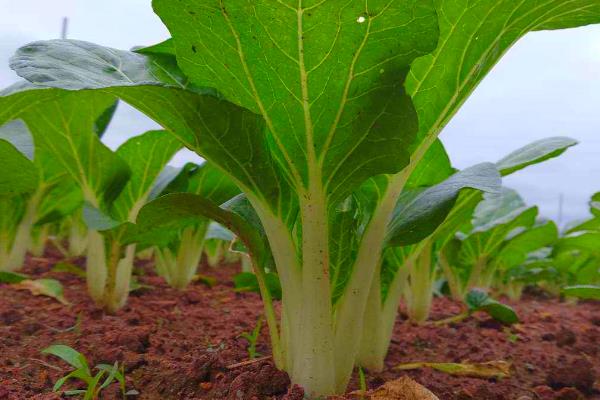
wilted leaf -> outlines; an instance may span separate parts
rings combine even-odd
[[[15,288],[20,289],[29,290],[33,295],[38,296],[45,296],[50,297],[55,299],[61,303],[66,305],[70,303],[64,298],[63,287],[61,283],[54,279],[43,279],[31,280],[27,279],[20,282],[14,285]]]
[[[510,376],[510,371],[511,363],[500,360],[481,363],[439,363],[423,362],[409,363],[397,365],[394,369],[403,370],[409,370],[425,368],[431,368],[451,375],[460,376],[466,376],[478,378],[491,378],[502,379]]]

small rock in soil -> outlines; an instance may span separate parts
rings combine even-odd
[[[500,322],[494,319],[490,318],[489,318],[479,322],[479,327],[486,329],[490,329],[498,331],[500,331],[503,329],[504,325]]]
[[[542,340],[547,341],[553,341],[557,338],[556,337],[553,333],[544,333],[541,337]]]
[[[533,392],[535,395],[536,399],[543,400],[554,400],[554,390],[551,388],[547,386],[543,385],[544,386],[538,386],[534,388],[533,387]]]
[[[564,327],[561,327],[561,329],[558,334],[556,342],[559,347],[562,347],[571,346],[575,344],[577,339],[575,333],[571,330]]]
[[[558,391],[555,395],[554,400],[585,400],[585,396],[578,390],[574,388],[570,387],[566,388],[563,388]]]
[[[6,325],[11,325],[23,319],[23,317],[21,314],[14,310],[7,310],[9,311],[2,312],[0,315],[0,321],[1,321]]]
[[[287,393],[282,399],[283,400],[302,400],[304,397],[304,391],[301,387],[297,385],[292,385],[289,389]]]
[[[287,373],[277,370],[272,364],[263,364],[258,371],[246,371],[237,376],[230,385],[228,399],[234,400],[241,399],[249,399],[253,396],[270,396],[285,393],[290,383]]]
[[[550,387],[557,389],[568,387],[575,387],[585,393],[590,393],[593,389],[595,378],[595,373],[592,363],[583,358],[578,358],[569,362],[565,360],[559,360],[547,375],[546,382]]]

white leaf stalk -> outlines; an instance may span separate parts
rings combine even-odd
[[[46,245],[49,238],[50,224],[43,224],[45,225],[32,229],[31,242],[29,248],[30,253],[35,257],[39,257],[43,256]]]
[[[430,313],[433,296],[433,291],[435,276],[435,269],[432,260],[432,245],[429,243],[418,255],[415,260],[409,260],[406,265],[401,267],[408,269],[407,281],[405,285],[404,294],[404,299],[407,309],[407,313],[411,322],[418,324],[424,323],[428,318]]]
[[[163,248],[155,247],[156,259],[156,266],[158,274],[164,278],[171,287],[182,290],[186,288],[190,283],[195,275],[202,256],[204,240],[208,226],[208,222],[204,222],[195,226],[185,228],[181,233],[180,240],[176,252],[167,247]]]
[[[91,229],[88,234],[87,265],[87,280],[88,292],[97,305],[109,313],[115,313],[126,303],[128,296],[135,252],[135,245],[121,246],[117,240],[109,240],[99,232]]]
[[[27,252],[30,247],[32,239],[32,231],[37,215],[38,209],[45,191],[41,188],[28,198],[24,214],[19,222],[13,237],[7,232],[0,232],[0,271],[6,271],[13,272],[22,269]]]
[[[85,254],[88,244],[88,230],[81,218],[81,211],[78,211],[75,215],[71,216],[68,221],[68,254],[72,257],[78,257]]]
[[[204,252],[206,255],[207,263],[212,269],[218,266],[224,258],[225,254],[225,249],[224,244],[221,240],[215,239],[210,239],[205,241],[204,246]]]

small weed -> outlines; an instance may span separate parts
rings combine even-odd
[[[251,333],[245,332],[240,335],[240,336],[247,340],[249,344],[247,349],[248,353],[249,359],[254,359],[261,355],[256,351],[256,347],[263,321],[262,315],[258,320],[255,327]]]
[[[59,344],[50,346],[42,351],[42,353],[53,355],[60,358],[75,368],[75,369],[55,382],[53,389],[54,392],[58,392],[65,383],[72,378],[83,382],[87,387],[83,389],[67,390],[62,393],[67,396],[83,395],[83,400],[99,400],[100,392],[112,383],[116,381],[119,383],[120,391],[124,399],[129,395],[137,394],[137,391],[133,390],[126,392],[124,370],[124,366],[116,361],[113,365],[105,364],[97,364],[94,369],[98,371],[94,376],[85,356],[68,346]]]

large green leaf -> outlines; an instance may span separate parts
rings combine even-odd
[[[448,155],[441,141],[437,139],[428,150],[424,156],[417,165],[404,187],[409,188],[433,186],[440,183],[450,177],[456,171],[452,166]]]
[[[266,203],[279,214],[287,213],[291,207],[282,200],[289,198],[289,189],[275,170],[262,117],[221,99],[214,90],[200,88],[191,84],[179,69],[173,56],[152,54],[146,55],[107,48],[85,42],[69,40],[33,43],[20,49],[12,60],[11,65],[17,73],[29,80],[46,86],[73,89],[71,90],[96,89],[119,97],[148,115],[179,138],[184,145],[216,164],[233,177],[245,190]],[[47,90],[37,90],[39,96],[52,97]]]
[[[553,137],[539,140],[531,143],[523,147],[512,152],[500,160],[496,164],[502,176],[506,176],[533,164],[537,164],[560,155],[564,153],[568,148],[574,146],[578,143],[576,140],[566,137]]]
[[[462,190],[468,188],[486,192],[495,195],[499,195],[501,184],[500,177],[494,165],[490,163],[482,163],[458,172],[440,184],[424,189],[405,190],[399,200],[388,228],[388,241],[391,245],[398,246],[416,243],[430,235],[444,220],[448,215]]]
[[[188,184],[186,192],[197,194],[211,201],[216,204],[221,204],[241,193],[239,189],[231,179],[214,165],[208,162],[205,162],[194,170],[189,178]]]
[[[171,184],[163,191],[164,195],[184,192],[199,195],[203,200],[217,206],[231,199],[240,193],[239,188],[221,171],[209,162],[199,165],[189,163],[183,168],[179,170],[179,174],[171,180]],[[195,226],[206,222],[209,217],[200,213],[193,216],[187,215],[183,218],[175,218],[170,221],[164,221],[143,234],[139,239],[146,245],[155,245],[161,247],[170,246],[178,240],[183,229],[189,226]],[[154,206],[144,207],[144,212],[140,218],[140,226],[146,226],[145,218],[151,214],[148,210]]]
[[[375,1],[368,4],[341,0],[322,2],[279,2],[238,0],[220,1],[185,0],[175,7],[169,1],[155,0],[153,4],[156,12],[171,31],[179,65],[196,84],[215,88],[231,101],[263,116],[279,161],[296,186],[306,185],[310,169],[320,168],[324,187],[333,198],[340,199],[368,177],[379,174],[399,172],[408,162],[409,154],[407,149],[415,134],[416,115],[402,87],[410,64],[415,58],[432,50],[437,42],[437,21],[431,2],[408,0],[400,2]]]
[[[211,219],[223,225],[233,232],[242,240],[253,256],[260,263],[264,262],[265,257],[271,257],[266,254],[266,245],[261,234],[247,217],[228,210],[201,196],[190,193],[173,193],[158,198],[145,205],[138,214],[136,230],[137,238],[132,234],[133,240],[164,235],[164,231],[179,231],[184,227],[197,224],[200,219]]]
[[[412,65],[411,72],[407,81],[407,89],[413,98],[419,117],[419,137],[421,142],[427,138],[435,137],[454,115],[481,81],[510,47],[528,32],[547,29],[557,29],[575,27],[600,22],[600,3],[596,0],[525,0],[521,1],[507,0],[434,0],[435,6],[439,16],[440,30],[440,42],[435,52],[419,59]]]

